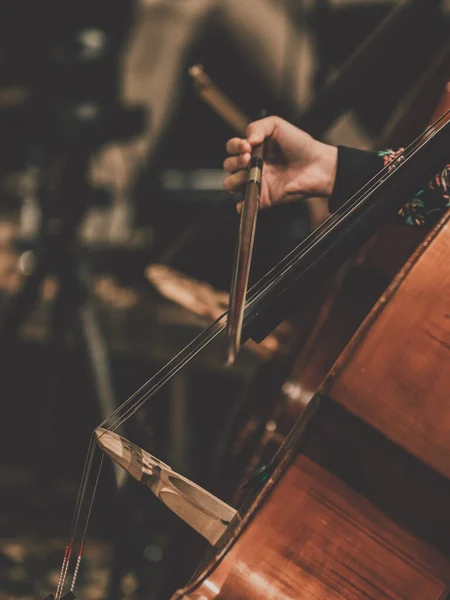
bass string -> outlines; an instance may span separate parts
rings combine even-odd
[[[220,323],[224,318],[224,314],[207,329],[200,334],[184,349],[151,379],[136,392],[98,427],[105,425],[109,431],[113,431],[123,424],[159,389],[180,369],[216,337],[225,330],[225,322]],[[77,575],[86,536],[88,525],[94,502],[100,474],[101,466],[92,474],[92,466],[95,453],[97,449],[94,432],[90,440],[81,479],[69,537],[70,542],[68,546],[69,552],[65,553],[61,571],[62,575],[59,595],[62,593],[67,576],[69,564],[77,538],[77,532],[83,530],[78,547],[78,556],[74,574],[75,580]],[[89,489],[89,482],[94,479],[92,495],[86,501],[86,495]],[[86,517],[80,523],[83,507],[89,503]],[[134,398],[135,402],[122,416],[121,410],[125,409]],[[118,418],[112,423],[108,423],[115,414]],[[75,582],[73,580],[71,590],[73,590]],[[168,369],[174,363],[173,367]]]
[[[450,114],[449,110],[409,145],[396,159],[381,170],[343,205],[338,214],[338,218],[334,215],[326,220],[310,235],[249,290],[249,299],[246,305],[246,313],[255,305],[280,276],[288,271],[294,263],[304,256],[321,241],[339,224],[362,204],[372,193],[419,149],[423,146],[426,141],[438,132],[440,127]],[[182,350],[98,426],[113,432],[133,415],[171,378],[214,339],[225,330],[226,325],[226,312]],[[71,547],[79,526],[79,521],[88,487],[96,445],[92,434],[89,445],[79,489],[69,538]],[[95,481],[86,519],[83,524],[83,532],[79,551],[84,543],[100,475],[100,466],[95,475]]]
[[[74,591],[77,579],[82,557],[89,523],[95,499],[97,491],[103,464],[104,458],[103,453],[100,457],[100,461],[95,477],[94,485],[91,497],[89,504],[87,513],[79,546],[79,550],[71,584],[70,591]]]
[[[262,294],[267,293],[267,286],[271,285],[292,266],[293,262],[305,256],[315,245],[321,241],[340,223],[360,206],[387,178],[392,176],[394,171],[409,160],[412,155],[421,147],[429,134],[434,134],[440,125],[450,113],[450,110],[405,149],[403,153],[386,166],[345,203],[339,215],[339,220],[332,216],[328,219],[291,253],[283,259],[284,264],[280,274],[280,265],[274,268],[256,284],[249,292],[253,292],[247,303],[247,309],[251,309],[253,305]],[[148,381],[100,425],[115,430],[133,414],[174,374],[184,366],[214,338],[223,330],[219,322],[226,317],[227,313],[223,313],[212,325],[196,338],[153,377]],[[298,250],[301,245],[306,246],[300,255]],[[172,366],[167,373],[163,371]],[[118,418],[111,423],[114,417]],[[401,163],[399,158],[404,158]]]
[[[167,364],[164,369],[176,363],[174,367],[166,374],[161,371],[152,378],[103,422],[102,426],[117,428],[122,424],[154,393],[175,373],[186,364],[196,354],[204,348],[204,344],[209,344],[210,338],[201,341],[199,336]],[[280,273],[279,268],[270,272],[252,288],[253,293],[247,303],[247,309],[251,309],[256,301],[258,301],[261,295],[267,292],[267,288],[290,268],[295,261],[302,257],[327,235],[337,226],[336,218],[331,217],[323,224],[322,231],[318,232],[319,228],[308,239],[307,246],[302,254],[297,253],[299,246],[283,260],[290,259]],[[350,215],[366,198],[368,193],[373,193],[392,173],[392,165],[389,164],[348,201],[345,205],[345,210],[340,218]],[[412,154],[416,140],[400,155],[404,158],[403,162],[407,161]],[[224,313],[206,332],[217,326],[227,313]],[[211,338],[221,332],[222,328],[217,331],[213,331]],[[399,157],[393,162],[400,166]],[[117,416],[117,420],[111,423],[111,418]],[[191,348],[201,344],[191,352]],[[131,407],[127,406],[134,401]],[[379,177],[382,172],[383,178]],[[188,355],[183,357],[184,352]],[[122,411],[122,416],[118,415]]]
[[[79,488],[75,506],[74,513],[70,529],[70,539],[74,538],[73,537],[76,526],[77,516],[79,513],[80,507],[87,483],[87,481],[91,468],[94,456],[94,452],[95,448],[94,443],[94,437],[92,433],[91,435],[85,460]]]
[[[218,319],[191,342],[182,350],[154,376],[149,380],[134,394],[126,401],[99,426],[109,430],[114,431],[123,424],[153,395],[172,377],[191,360],[215,338],[225,330],[226,324],[226,312],[218,318]]]
[[[92,468],[92,464],[95,452],[94,437],[92,434],[91,436],[86,455],[75,507],[69,534],[69,541],[65,551],[60,573],[57,589],[55,595],[55,600],[59,600],[63,592],[73,552],[74,547],[78,547],[78,557],[82,552],[81,542],[77,545],[77,539],[78,523],[84,502],[87,486],[89,482],[89,478]]]
[[[74,548],[78,548],[76,555],[77,557],[73,574],[70,590],[73,591],[79,570],[84,547],[84,543],[88,520],[90,520],[87,518],[85,527],[78,543],[77,542],[77,531],[76,527],[73,537],[70,540],[69,544],[66,548],[63,561],[61,568],[57,589],[55,595],[55,600],[60,600],[63,593],[71,562]],[[88,508],[88,513],[89,517],[95,499],[96,485],[91,496],[91,501]],[[97,483],[100,476],[101,468],[101,463],[95,479],[96,483]],[[101,457],[101,462],[103,462],[103,457]]]

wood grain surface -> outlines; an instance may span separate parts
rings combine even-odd
[[[450,564],[435,551],[394,524],[369,502],[327,471],[300,454],[248,528],[228,552],[225,559],[195,585],[174,596],[173,599],[225,599],[242,600],[252,598],[275,600],[363,600],[372,599],[411,600],[439,600],[450,580]]]
[[[330,397],[380,431],[387,437],[450,479],[450,272],[448,265],[450,254],[450,217],[446,216],[440,227],[427,238],[391,287],[382,298],[359,332],[353,339],[335,370],[336,375],[325,386]]]

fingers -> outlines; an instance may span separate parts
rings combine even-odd
[[[245,153],[240,155],[236,156],[229,157],[223,161],[223,166],[224,170],[230,173],[233,173],[240,170],[246,169],[250,161],[251,156],[250,153]]]
[[[246,153],[250,153],[252,149],[251,145],[249,144],[247,140],[239,138],[232,138],[227,142],[226,146],[226,150],[228,154],[234,155]]]
[[[237,138],[236,137],[229,140],[226,145],[226,150],[229,155],[239,155],[251,153],[252,149],[252,146],[259,144],[266,138],[271,136],[283,120],[274,116],[255,121],[247,127],[247,139]]]
[[[251,146],[246,140],[238,138],[234,138],[229,140],[226,147],[228,153],[234,155],[224,159],[223,167],[229,174],[225,179],[223,185],[224,189],[233,193],[238,191],[245,185],[247,178],[247,169],[251,156]]]
[[[266,138],[271,137],[275,130],[279,125],[281,120],[279,117],[272,116],[265,118],[250,123],[247,129],[247,137],[248,143],[252,146],[256,145],[263,142]]]
[[[239,191],[246,183],[247,179],[247,171],[241,170],[226,177],[223,183],[223,186],[226,191],[235,192]]]
[[[240,138],[233,138],[228,141],[226,145],[226,150],[229,155],[223,162],[223,167],[229,174],[225,179],[223,185],[225,190],[232,192],[237,192],[245,185],[247,178],[247,168],[251,158],[252,147],[260,143],[266,138],[271,136],[282,121],[279,117],[268,117],[254,122],[249,125],[247,131],[247,140]]]

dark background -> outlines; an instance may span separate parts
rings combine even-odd
[[[285,97],[274,92],[238,51],[231,32],[223,27],[219,13],[213,12],[193,45],[178,59],[183,65],[179,98],[168,129],[154,156],[137,175],[130,200],[133,208],[133,230],[143,233],[138,244],[80,244],[75,232],[92,205],[107,210],[112,198],[79,182],[86,158],[104,144],[132,137],[151,124],[151,108],[127,106],[122,102],[120,84],[121,57],[126,43],[133,35],[133,18],[138,5],[129,1],[3,0],[0,14],[0,197],[1,225],[0,272],[3,318],[26,278],[18,260],[27,250],[39,254],[46,239],[21,239],[18,230],[23,199],[21,184],[25,167],[34,162],[47,173],[56,156],[69,157],[63,192],[52,196],[45,206],[48,213],[73,226],[64,233],[81,264],[90,264],[94,301],[109,352],[115,397],[122,402],[207,324],[163,299],[144,278],[145,266],[159,260],[222,289],[228,289],[238,220],[232,201],[224,191],[185,189],[174,193],[163,187],[161,173],[167,170],[221,169],[226,142],[235,133],[197,97],[187,74],[188,66],[201,62],[218,86],[253,119],[262,108],[298,123],[308,108],[293,105],[289,96],[290,75],[305,58],[291,54],[286,40]],[[103,419],[93,389],[90,364],[80,332],[69,317],[78,300],[76,291],[65,298],[63,353],[55,356],[51,317],[54,298],[41,293],[25,313],[24,325],[0,343],[3,416],[0,443],[0,598],[40,598],[53,591],[69,526],[84,456],[91,431]],[[132,484],[117,495],[110,463],[106,464],[90,528],[92,541],[81,571],[78,593],[84,600],[102,598],[164,598],[191,573],[182,571],[183,553],[192,541],[187,530],[144,489]],[[215,445],[235,403],[245,398],[246,386],[256,377],[263,361],[247,351],[234,371],[222,368],[225,348],[219,345],[199,357],[175,387],[168,386],[127,427],[128,436],[205,487],[211,481]],[[426,71],[445,38],[448,22],[431,1],[429,11],[400,31],[376,69],[362,70],[347,92],[346,108],[351,109],[357,131],[373,146],[409,91]],[[307,16],[316,64],[310,86],[311,104],[350,56],[398,3],[362,1],[348,5],[318,0]],[[304,205],[260,215],[252,279],[257,279],[311,230],[310,214]],[[83,59],[78,34],[86,28],[100,28],[106,41],[99,58]],[[174,407],[181,400],[189,417],[182,423],[187,439],[182,460],[174,451]],[[100,110],[94,122],[78,122],[73,110],[84,101],[95,102]],[[293,23],[304,25],[302,1],[283,3]],[[123,591],[113,591],[114,574]],[[133,301],[121,303],[124,293],[131,295]],[[320,133],[327,140],[331,127]],[[53,258],[61,246],[50,248]],[[109,286],[109,296],[99,292]],[[54,264],[47,275],[54,278]]]

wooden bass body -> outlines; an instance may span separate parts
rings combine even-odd
[[[253,599],[288,600],[442,600],[450,598],[450,269],[450,213],[422,243],[365,320],[286,439],[276,458],[270,475],[246,510],[242,510],[243,520],[203,565],[188,585],[174,594],[171,600],[249,600]]]

